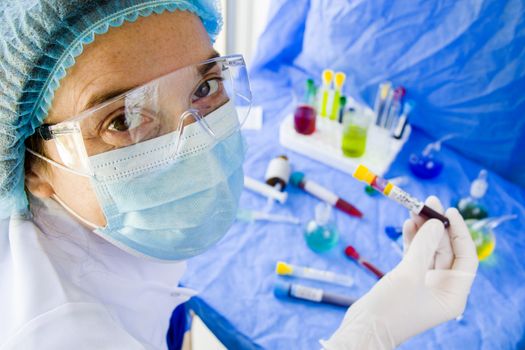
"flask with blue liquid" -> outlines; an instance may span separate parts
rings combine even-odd
[[[331,222],[332,207],[327,203],[322,202],[315,207],[315,220],[310,221],[306,226],[304,236],[308,247],[315,252],[321,253],[322,252],[328,251],[334,247],[338,242],[339,238],[339,234],[335,226]]]

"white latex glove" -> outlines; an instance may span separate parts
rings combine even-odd
[[[392,349],[411,337],[462,314],[466,305],[468,295],[478,267],[478,261],[475,247],[463,218],[455,208],[450,208],[445,213],[451,224],[447,231],[441,222],[435,219],[427,220],[416,216],[405,222],[403,229],[406,254],[400,263],[380,280],[376,284],[372,289],[349,308],[341,325],[328,341],[320,341],[326,350],[375,349]],[[436,197],[430,197],[425,203],[441,213],[442,207]],[[447,234],[450,238],[447,248]]]

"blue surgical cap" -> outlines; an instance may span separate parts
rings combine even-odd
[[[96,35],[106,33],[110,27],[117,27],[126,22],[131,22],[154,13],[160,14],[165,11],[189,11],[199,16],[212,42],[220,30],[222,21],[217,0],[38,0],[2,0],[0,4],[0,50],[1,54],[0,91],[0,219],[8,217],[16,213],[25,212],[28,206],[28,201],[24,189],[24,175],[25,141],[43,122],[51,105],[54,94],[67,70],[82,52],[84,46],[94,41]]]

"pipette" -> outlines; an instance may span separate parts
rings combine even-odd
[[[366,167],[363,165],[359,165],[353,175],[357,179],[371,185],[372,187],[386,196],[396,201],[414,213],[414,214],[424,216],[428,218],[434,218],[442,221],[446,228],[450,225],[448,218],[432,209],[397,186],[378,176],[372,172]]]
[[[313,181],[305,180],[305,175],[301,172],[295,172],[291,175],[289,183],[295,186],[300,188],[321,200],[322,200],[344,212],[352,216],[361,218],[363,215],[360,211],[348,202],[343,199],[339,197],[334,193],[314,182]]]
[[[337,306],[348,307],[354,303],[355,299],[345,295],[326,292],[322,289],[309,287],[298,284],[291,284],[280,281],[277,281],[274,286],[274,295],[279,298],[292,298],[310,301],[318,303],[323,303],[335,305]]]
[[[322,74],[322,82],[323,82],[321,90],[321,101],[320,116],[323,117],[327,117],[328,115],[328,104],[331,91],[331,84],[332,80],[334,77],[334,73],[333,71],[329,69],[325,69]]]
[[[237,219],[241,221],[248,222],[261,221],[265,221],[279,223],[287,223],[296,225],[300,224],[300,220],[296,217],[287,215],[282,215],[269,213],[261,211],[249,210],[240,209],[237,214]]]
[[[294,265],[279,261],[276,265],[276,274],[284,276],[291,276],[303,278],[313,280],[332,283],[345,286],[352,286],[354,282],[352,277],[345,275],[338,274],[333,272]]]

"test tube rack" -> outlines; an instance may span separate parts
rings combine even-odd
[[[356,158],[345,157],[341,149],[343,127],[340,123],[317,116],[316,131],[310,135],[303,135],[296,132],[294,128],[294,114],[287,115],[280,125],[279,136],[281,145],[293,151],[352,175],[359,164],[366,164],[369,169],[381,176],[386,172],[408,138],[411,130],[408,124],[402,139],[391,138],[389,131],[374,124],[375,114],[370,108],[358,103],[352,99],[349,104],[356,109],[358,113],[367,113],[371,121],[368,131],[366,150],[362,157]]]

